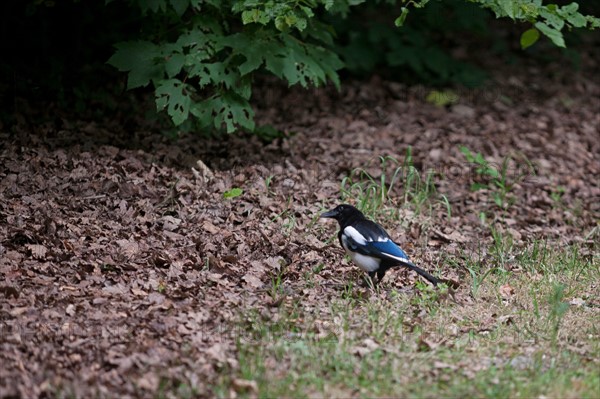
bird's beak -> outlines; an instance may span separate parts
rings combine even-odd
[[[320,218],[335,218],[337,216],[337,212],[335,210],[331,210],[326,212],[322,214],[321,214]]]

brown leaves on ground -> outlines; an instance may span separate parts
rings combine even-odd
[[[54,124],[22,123],[13,134],[1,133],[0,170],[0,345],[0,396],[35,397],[60,393],[79,397],[127,395],[148,396],[159,389],[175,391],[185,385],[198,395],[212,395],[211,386],[222,370],[238,368],[235,349],[241,309],[253,309],[264,318],[289,297],[300,297],[307,307],[340,295],[345,282],[362,276],[344,260],[333,236],[335,225],[318,223],[315,216],[338,202],[341,179],[356,167],[371,165],[383,154],[402,159],[411,145],[416,168],[438,172],[437,191],[447,197],[453,210],[449,219],[443,206],[435,206],[430,218],[411,213],[397,226],[387,226],[416,262],[456,283],[466,274],[464,266],[444,264],[444,253],[458,257],[492,240],[477,215],[495,208],[487,191],[470,192],[469,187],[476,176],[457,149],[460,144],[500,161],[504,155],[521,153],[536,165],[536,176],[530,175],[512,189],[518,201],[504,215],[515,244],[538,236],[561,242],[583,241],[599,217],[600,89],[592,74],[568,75],[568,87],[555,69],[555,80],[549,81],[549,71],[527,74],[528,88],[512,75],[490,88],[461,93],[462,108],[440,109],[424,101],[426,90],[378,81],[348,83],[340,94],[330,90],[305,91],[270,87],[270,96],[260,96],[259,123],[272,123],[295,136],[266,146],[253,137],[228,137],[219,142],[186,135],[173,144],[158,134],[135,132],[136,142],[122,140],[126,135],[115,120],[99,124],[61,119]],[[407,285],[417,277],[411,273],[394,269],[385,278],[387,289]],[[258,393],[255,381],[235,379],[233,389],[252,395]],[[223,193],[236,186],[245,190],[240,197],[224,200]],[[372,339],[355,349],[360,354],[378,347]],[[505,285],[500,294],[509,301],[512,289]],[[424,349],[438,343],[424,337]],[[440,369],[453,366],[437,363]]]

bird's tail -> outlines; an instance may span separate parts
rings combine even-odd
[[[416,266],[416,265],[409,261],[405,261],[401,264],[407,267],[416,272],[432,283],[436,287],[441,281],[424,270]]]

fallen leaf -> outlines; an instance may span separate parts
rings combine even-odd
[[[134,295],[142,297],[147,296],[147,292],[141,289],[135,288],[131,288],[131,291]]]
[[[146,372],[142,377],[137,380],[137,385],[138,387],[151,392],[155,392],[159,385],[159,377],[153,372]]]
[[[457,366],[453,364],[445,363],[447,362],[437,361],[437,360],[433,362],[433,367],[439,369],[445,369],[456,370],[457,368]]]
[[[75,306],[73,304],[69,304],[66,308],[65,313],[70,316],[74,316],[75,314]]]
[[[226,355],[225,350],[222,344],[220,343],[216,343],[206,350],[206,354],[211,358],[223,364],[226,360]]]
[[[585,301],[581,298],[571,298],[568,303],[571,305],[578,307],[581,307],[585,305]]]
[[[250,273],[247,273],[247,274],[243,276],[243,280],[247,283],[247,285],[253,288],[261,288],[263,285],[262,281],[254,275]]]
[[[256,381],[252,380],[248,380],[236,378],[232,380],[232,384],[237,391],[250,391],[253,393],[257,393],[258,391],[258,385]]]
[[[27,244],[26,247],[30,252],[32,256],[36,259],[44,259],[47,252],[47,248],[45,246],[37,244]]]
[[[207,222],[202,223],[202,228],[208,233],[213,234],[217,234],[222,230],[210,222],[209,221],[205,221]]]
[[[354,346],[351,350],[351,352],[360,356],[364,356],[370,353],[379,348],[379,344],[378,344],[373,340],[371,338],[367,338],[362,341],[362,345],[360,346]]]
[[[505,300],[510,300],[514,294],[515,292],[513,287],[511,287],[508,283],[503,285],[499,288],[500,296]]]
[[[442,231],[436,230],[435,229],[434,233],[437,237],[441,238],[448,242],[452,242],[465,243],[470,241],[470,239],[464,235],[462,234],[457,230],[452,231],[450,234],[443,233]]]

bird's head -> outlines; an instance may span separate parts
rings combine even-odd
[[[341,204],[331,210],[324,213],[319,217],[324,218],[331,218],[336,220],[343,226],[352,219],[364,217],[362,213],[358,209],[351,205],[347,204]]]

